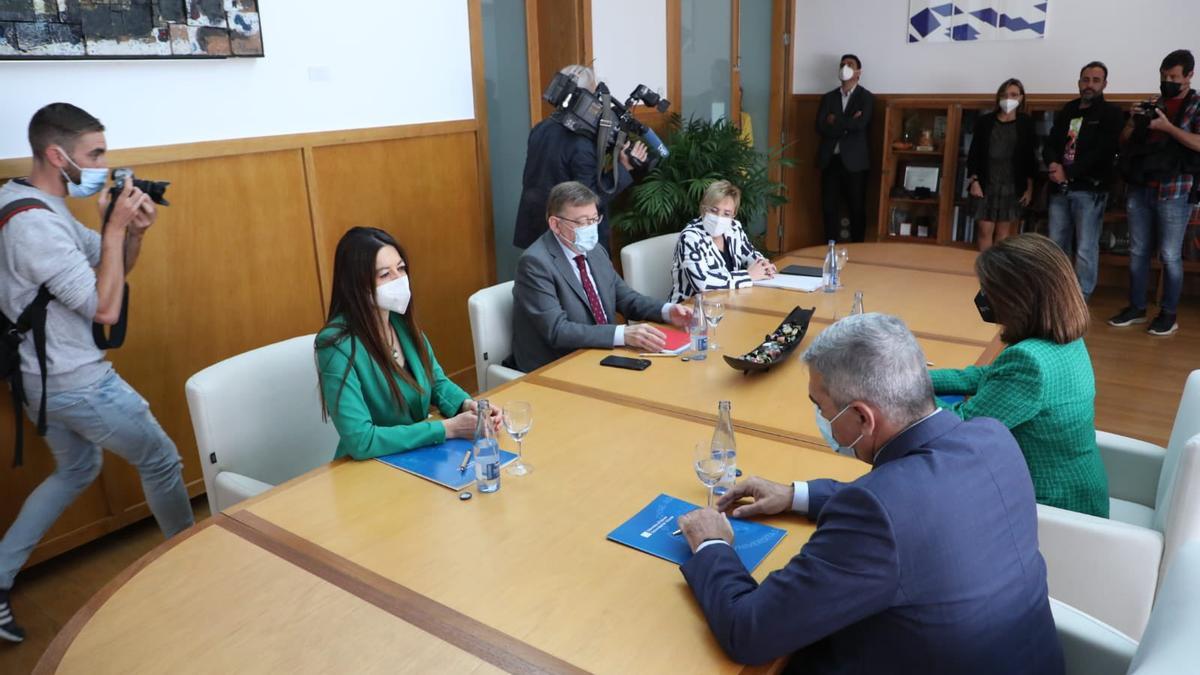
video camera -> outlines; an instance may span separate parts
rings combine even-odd
[[[595,93],[579,86],[573,76],[558,72],[541,97],[556,108],[553,118],[569,130],[596,139],[598,155],[612,150],[615,167],[616,155],[630,135],[640,137],[652,152],[644,162],[631,157],[636,169],[652,170],[660,159],[669,155],[669,150],[655,132],[633,116],[632,111],[637,104],[644,104],[666,113],[671,103],[643,84],[639,84],[622,104],[612,97],[608,88],[603,82],[598,84]],[[602,190],[611,194],[601,183]]]

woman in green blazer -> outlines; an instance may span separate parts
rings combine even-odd
[[[317,336],[315,344],[323,406],[341,436],[335,456],[362,460],[436,444],[451,438],[472,438],[476,427],[476,402],[462,389],[446,377],[415,318],[408,277],[407,256],[388,232],[374,228],[354,227],[341,238],[335,254],[333,286],[327,324]],[[431,402],[445,416],[445,420],[427,420]]]
[[[991,365],[960,370],[933,370],[931,374],[936,395],[968,395],[965,401],[945,406],[963,418],[992,417],[1007,425],[1020,445],[1030,470],[1038,503],[1103,517],[1109,516],[1107,475],[1095,440],[1094,410],[1095,384],[1090,358],[1083,339],[1091,320],[1070,261],[1050,239],[1036,234],[1025,234],[1004,240],[978,256],[975,267],[981,288],[975,300],[983,320],[1002,325],[1001,340],[1007,345]]]

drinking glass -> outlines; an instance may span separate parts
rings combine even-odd
[[[518,444],[518,458],[507,470],[512,476],[523,476],[533,472],[533,466],[523,462],[523,438],[530,432],[532,425],[532,407],[529,402],[521,401],[514,401],[504,405],[502,411],[503,424],[507,432]]]
[[[836,256],[837,265],[839,273],[841,272],[848,261],[848,249],[844,247],[837,249]]]
[[[710,441],[696,443],[694,451],[694,469],[699,479],[708,489],[707,507],[713,507],[713,489],[725,475],[726,465],[726,455],[724,451],[712,449]]]
[[[723,318],[725,311],[723,303],[718,301],[705,301],[703,304],[703,310],[708,321],[711,326],[709,340],[709,350],[715,350],[721,348],[717,342],[717,331],[718,325]]]

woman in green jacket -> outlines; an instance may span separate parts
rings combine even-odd
[[[1050,239],[1036,234],[1025,234],[1004,240],[978,256],[975,266],[981,289],[975,300],[983,320],[1002,325],[1001,340],[1007,345],[991,365],[960,370],[933,370],[931,374],[936,395],[968,395],[966,400],[947,407],[964,419],[989,416],[1005,423],[1019,443],[1030,470],[1038,503],[1103,517],[1109,516],[1107,475],[1095,440],[1094,410],[1095,384],[1090,358],[1083,339],[1091,319],[1069,259]]]
[[[472,438],[476,427],[476,402],[462,389],[446,377],[415,318],[408,276],[407,257],[394,238],[381,229],[353,227],[340,239],[335,255],[333,284],[327,324],[317,336],[315,344],[323,406],[341,436],[335,456],[362,460],[441,443],[450,438]],[[447,419],[427,420],[431,401]]]

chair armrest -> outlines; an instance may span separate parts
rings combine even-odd
[[[489,365],[486,372],[486,383],[489,390],[507,382],[517,379],[525,375],[523,372],[500,365]]]
[[[262,493],[274,487],[273,485],[230,471],[221,471],[215,476],[214,487],[216,493],[214,502],[219,510],[223,511],[239,502]]]
[[[1159,565],[1163,551],[1163,537],[1159,531],[1038,504],[1039,547],[1046,562],[1050,595],[1107,624],[1136,640],[1140,638],[1147,622],[1157,586]]]
[[[1139,643],[1110,626],[1054,598],[1050,598],[1050,604],[1065,661],[1065,675],[1126,675]]]
[[[1158,483],[1166,450],[1159,446],[1135,439],[1097,430],[1096,439],[1108,477],[1110,496],[1155,508]]]

